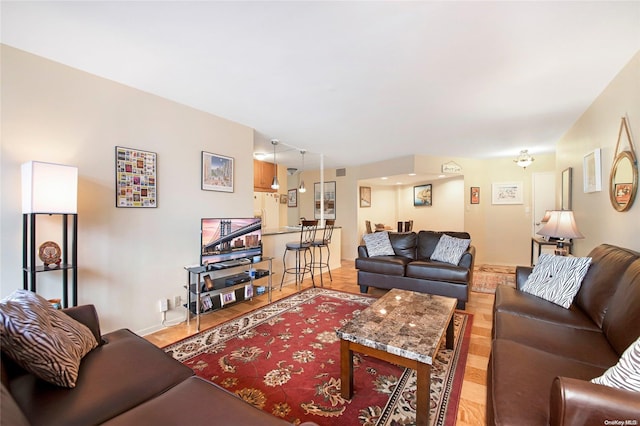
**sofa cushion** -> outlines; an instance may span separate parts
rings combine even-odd
[[[399,256],[409,257],[407,258],[415,259],[416,255],[417,235],[413,232],[409,232],[407,233],[389,233],[389,238],[395,254]]]
[[[150,425],[278,425],[284,426],[291,424],[284,420],[259,409],[211,382],[206,381],[198,377],[191,377],[158,397],[146,402],[104,424],[109,426]]]
[[[401,256],[376,256],[378,257],[361,258],[357,258],[355,264],[356,268],[362,271],[387,275],[398,276],[405,276],[405,267],[412,259]]]
[[[507,312],[517,315],[527,317],[537,318],[544,321],[558,324],[562,324],[566,326],[580,329],[601,331],[585,312],[574,304],[568,309],[542,299],[538,297],[518,290],[506,285],[499,285],[496,290],[494,304],[494,312]]]
[[[363,239],[367,248],[367,252],[370,257],[394,255],[395,253],[392,246],[390,241],[388,232],[384,231],[385,232],[377,232],[369,234],[364,234]]]
[[[588,255],[592,261],[574,301],[583,311],[587,313],[598,326],[602,327],[604,317],[611,299],[624,272],[632,262],[639,258],[639,254],[630,250],[606,244],[602,244],[594,248]]]
[[[617,364],[608,369],[602,376],[592,379],[591,383],[599,384],[611,387],[633,391],[640,392],[640,337],[631,346],[625,350]]]
[[[575,296],[579,290],[583,279],[588,270],[591,259],[590,257],[578,258],[579,257],[556,256],[550,254],[544,253],[540,257],[531,274],[522,288],[522,291],[532,294],[559,305],[568,308],[572,303]]]
[[[14,378],[10,384],[12,395],[33,426],[51,424],[53,418],[58,425],[82,425],[99,424],[161,394],[194,374],[191,369],[183,365],[146,340],[126,329],[122,329],[103,335],[105,343],[93,350],[83,358],[76,386],[72,389],[53,386],[28,374]]]
[[[418,278],[427,280],[466,284],[468,283],[470,269],[460,267],[446,263],[426,260],[428,261],[413,261],[407,265],[405,275],[412,278]]]
[[[434,251],[431,256],[431,260],[434,260],[448,263],[457,266],[464,252],[466,251],[470,244],[470,239],[460,239],[443,234],[440,239]]]
[[[56,385],[71,388],[75,388],[81,359],[98,344],[92,332],[84,325],[58,310],[54,309],[50,303],[41,296],[27,290],[17,290],[0,302],[0,342],[3,350],[23,368],[43,380]]]
[[[578,361],[598,366],[603,368],[607,368],[615,364],[618,360],[619,356],[610,345],[601,330],[590,330],[572,327],[568,327],[564,324],[548,322],[543,319],[527,317],[505,312],[497,312],[494,317],[493,338],[510,340],[541,350]]]

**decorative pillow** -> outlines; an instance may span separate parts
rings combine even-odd
[[[51,304],[41,296],[27,290],[16,290],[13,294],[0,301],[0,343],[2,350],[22,367],[43,380],[59,386],[71,388],[75,387],[81,358],[98,345],[96,340],[89,328],[62,312],[53,308]]]
[[[633,391],[640,392],[640,338],[639,338],[625,350],[617,364],[611,367],[601,376],[591,380],[592,383],[603,385],[611,387]]]
[[[463,239],[452,237],[443,233],[430,259],[433,260],[449,263],[457,266],[462,256],[469,246],[471,241],[470,239]]]
[[[591,257],[579,257],[557,256],[545,253],[540,256],[536,265],[521,290],[534,295],[561,306],[565,308],[569,308],[580,288],[582,281],[588,270],[591,261]]]
[[[395,253],[391,244],[389,237],[388,232],[377,232],[363,235],[363,238],[368,251],[369,257],[377,256],[390,255],[394,255]]]

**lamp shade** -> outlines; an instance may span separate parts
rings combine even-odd
[[[77,213],[77,199],[78,171],[77,167],[43,162],[30,161],[22,164],[22,213],[46,213],[73,214]]]
[[[550,216],[548,221],[537,233],[541,235],[555,238],[568,239],[585,238],[580,232],[577,227],[574,216],[572,211],[568,210],[554,210],[550,212]]]

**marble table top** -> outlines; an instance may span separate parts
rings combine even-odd
[[[438,349],[439,343],[445,332],[455,310],[457,299],[397,289],[392,289],[336,332],[339,338],[365,346],[431,365]]]

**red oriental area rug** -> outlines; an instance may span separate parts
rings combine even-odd
[[[376,300],[372,297],[317,288],[307,290],[232,320],[167,347],[165,351],[195,371],[197,375],[214,382],[259,408],[295,424],[310,420],[320,425],[407,425],[415,423],[415,371],[359,354],[354,354],[354,397],[349,401],[340,396],[340,344],[335,331]],[[472,315],[461,312],[455,312],[455,343],[453,351],[441,348],[432,367],[431,402],[431,419],[433,425],[454,425],[468,349]]]

